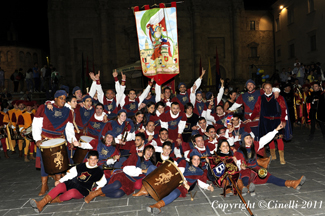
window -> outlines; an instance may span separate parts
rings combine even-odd
[[[295,56],[295,48],[294,44],[290,44],[289,47],[289,58],[294,58]]]
[[[291,8],[288,8],[288,14],[287,12],[288,18],[288,24],[290,24],[294,22],[294,14],[293,7],[289,7]]]
[[[314,11],[314,0],[308,0],[308,13],[310,13]]]
[[[25,57],[24,52],[20,51],[19,54],[19,58],[20,62],[24,62],[25,59],[23,58]]]
[[[278,17],[275,21],[275,28],[276,32],[280,30],[279,22],[279,18]]]
[[[250,21],[250,30],[255,30],[255,21]]]
[[[281,57],[281,49],[277,49],[277,57]]]
[[[257,56],[257,47],[251,47],[251,56],[252,58],[256,58]]]
[[[311,37],[310,35],[310,43],[311,51],[315,51],[316,49],[316,35],[312,35]]]

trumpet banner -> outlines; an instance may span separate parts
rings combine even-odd
[[[165,4],[160,4],[160,8],[155,8],[151,9],[144,7],[148,10],[139,11],[139,7],[134,7],[134,12],[136,24],[141,66],[143,75],[149,78],[154,78],[156,82],[160,85],[171,79],[179,73],[179,61],[178,42],[177,21],[176,2],[172,2],[172,7],[165,8]]]

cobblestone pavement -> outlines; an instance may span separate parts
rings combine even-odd
[[[308,129],[295,128],[293,140],[285,144],[285,153],[286,165],[280,165],[279,160],[272,161],[268,171],[278,177],[285,179],[298,179],[301,175],[305,175],[307,179],[299,192],[291,188],[280,187],[269,184],[261,185],[256,185],[256,197],[245,196],[246,200],[250,205],[254,215],[325,215],[325,144],[318,130],[313,141],[304,141],[308,134]],[[41,199],[37,196],[41,186],[40,177],[40,171],[34,169],[34,162],[25,163],[17,154],[6,160],[1,152],[0,167],[0,216],[35,215],[34,211],[28,203],[31,198]],[[91,203],[87,204],[82,200],[73,200],[58,204],[49,204],[43,210],[42,215],[60,216],[87,215],[151,215],[146,210],[147,206],[155,203],[153,199],[142,197],[125,196],[119,199],[113,199],[102,197],[97,197]],[[220,197],[221,189],[215,189],[215,192],[202,191],[197,187],[193,190],[198,192],[192,202],[189,195],[185,198],[179,198],[169,205],[163,208],[161,215],[177,215],[181,216],[198,215],[249,215],[247,211],[243,207],[238,196],[227,198]],[[50,188],[54,186],[54,181],[50,179],[49,184]]]

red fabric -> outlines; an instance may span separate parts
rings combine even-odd
[[[34,153],[34,150],[35,142],[30,142],[29,151],[30,153]]]
[[[66,189],[66,185],[63,183],[59,183],[58,185],[51,190],[48,194],[52,199],[55,199],[58,195],[67,191]]]
[[[278,149],[279,151],[282,150],[283,152],[284,148],[284,143],[282,139],[278,139],[276,140],[278,145]]]
[[[124,191],[125,193],[125,194],[129,195],[134,192],[135,188],[135,182],[131,181],[122,170],[115,171],[111,178],[109,182],[109,184],[111,184],[115,182],[115,181],[119,181],[121,184],[122,185],[120,189]]]
[[[140,179],[136,181],[134,185],[134,189],[136,190],[140,190],[142,186],[142,179]]]
[[[64,183],[60,183],[47,194],[53,199],[55,198],[60,194],[61,194],[59,200],[63,202],[66,201],[73,199],[82,199],[83,197],[83,195],[76,189],[71,189],[68,191],[66,190],[66,186]]]
[[[275,149],[275,144],[273,140],[269,143],[269,148],[271,149]]]
[[[1,141],[4,153],[5,152],[7,152],[6,139],[7,138],[2,138]]]

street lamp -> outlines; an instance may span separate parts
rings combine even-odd
[[[282,4],[280,7],[281,11],[284,7]]]

